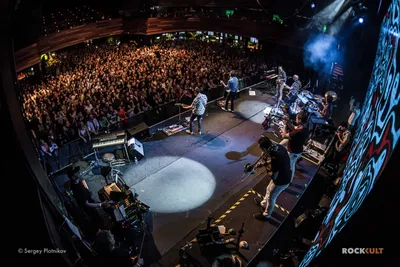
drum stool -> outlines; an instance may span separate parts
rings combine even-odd
[[[103,161],[104,162],[110,165],[111,168],[111,162],[115,160],[115,155],[112,153],[107,153],[105,154],[104,155],[102,159]]]
[[[109,173],[102,176],[106,177],[105,178],[107,184],[114,183],[112,182],[117,182],[119,178],[122,178],[123,174],[118,170],[114,168],[114,166],[115,164],[112,163],[116,163],[119,162],[115,160],[115,155],[112,153],[106,153],[105,155],[104,153],[103,159],[102,159],[104,163],[108,164],[108,165],[107,169],[110,171],[106,171]]]

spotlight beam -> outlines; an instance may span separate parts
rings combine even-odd
[[[350,16],[353,9],[351,6],[347,11],[346,11],[330,25],[328,33],[331,35],[335,35],[338,34],[343,25],[349,17]]]
[[[332,22],[343,6],[345,6],[345,1],[347,4],[347,1],[343,0],[336,0],[326,7],[321,11],[314,16],[315,23],[318,28],[322,27],[322,25],[329,24]]]

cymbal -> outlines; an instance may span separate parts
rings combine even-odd
[[[325,97],[329,96],[328,95],[332,96],[333,100],[334,103],[337,99],[338,97],[338,96],[336,92],[332,91],[328,91],[325,93]]]

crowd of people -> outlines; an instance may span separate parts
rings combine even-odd
[[[250,52],[213,43],[207,43],[200,41],[185,41],[166,41],[155,45],[138,47],[132,44],[114,45],[105,44],[98,46],[91,45],[58,54],[58,63],[47,69],[41,83],[28,85],[24,87],[22,99],[25,115],[34,136],[40,144],[44,153],[49,152],[47,144],[56,143],[60,145],[79,137],[85,142],[89,142],[92,136],[97,134],[101,131],[122,125],[137,114],[153,109],[157,110],[160,105],[177,100],[191,102],[196,86],[207,91],[219,87],[219,80],[227,80],[230,70],[236,70],[240,77],[251,75],[266,67],[260,58]]]

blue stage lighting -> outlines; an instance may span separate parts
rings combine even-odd
[[[313,1],[311,4],[311,8],[315,8],[315,3]]]
[[[363,23],[364,22],[363,18],[359,18],[358,22],[359,20],[359,23]]]

